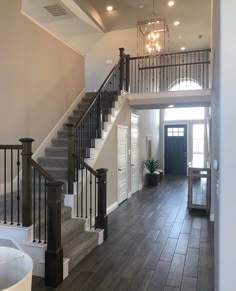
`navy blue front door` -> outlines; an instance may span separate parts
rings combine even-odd
[[[165,125],[165,174],[174,175],[186,175],[187,171],[187,126],[185,125]]]

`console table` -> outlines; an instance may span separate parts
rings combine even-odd
[[[207,162],[207,164],[202,164],[194,162],[190,162],[187,167],[188,183],[188,208],[189,210],[196,209],[203,209],[209,212],[210,206],[210,183],[211,175],[210,166]]]

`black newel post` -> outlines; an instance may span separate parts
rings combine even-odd
[[[22,153],[22,223],[24,227],[28,227],[33,224],[32,223],[32,175],[31,164],[30,160],[32,155],[32,143],[34,140],[30,138],[23,138],[19,140],[21,141],[23,146]]]
[[[125,89],[128,93],[130,90],[130,55],[126,55],[126,78]]]
[[[98,188],[98,215],[96,218],[96,228],[104,229],[104,240],[106,240],[108,236],[108,220],[106,208],[107,206],[107,169],[97,169],[98,174],[97,178]]]
[[[63,250],[61,246],[61,188],[63,184],[62,182],[50,182],[47,184],[48,194],[48,208],[47,213],[48,217],[47,224],[47,236],[48,238],[47,249],[45,253],[45,283],[47,286],[56,287],[63,281]]]
[[[67,124],[68,134],[68,194],[73,194],[73,184],[75,180],[75,161],[74,157],[75,151],[75,131],[74,124]]]
[[[120,52],[120,87],[119,85],[120,89],[120,90],[124,90],[124,69],[125,55],[124,50],[125,52],[124,48],[119,48]]]

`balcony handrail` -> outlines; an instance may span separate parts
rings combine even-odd
[[[145,58],[147,59],[151,57],[169,56],[174,55],[183,55],[193,53],[198,53],[211,52],[211,51],[210,47],[209,49],[197,50],[185,51],[170,53],[163,53],[156,55],[150,55],[140,56],[130,57],[130,60],[145,59]]]

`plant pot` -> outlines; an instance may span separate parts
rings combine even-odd
[[[153,187],[158,185],[159,175],[158,173],[147,173],[146,176],[146,186],[149,187]]]

